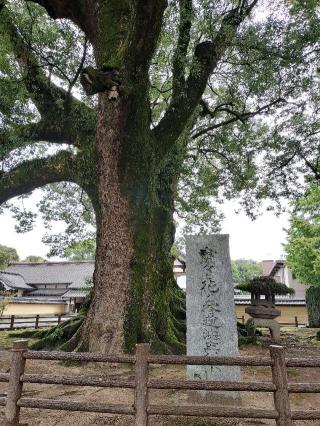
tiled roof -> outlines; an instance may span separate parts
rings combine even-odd
[[[69,284],[69,288],[75,288],[79,289],[85,287],[87,279],[92,279],[94,268],[94,261],[80,261],[76,262],[56,262],[34,263],[11,263],[4,272],[20,274],[24,279],[27,284],[43,284],[64,283]]]
[[[32,289],[32,287],[27,284],[21,274],[4,271],[0,271],[0,282],[11,289]]]
[[[29,297],[38,296],[62,296],[66,291],[66,289],[57,289],[55,288],[51,289],[42,288],[27,293]]]
[[[86,291],[80,290],[74,289],[76,290],[70,290],[66,292],[66,293],[62,295],[62,299],[77,298],[85,298],[87,294]]]

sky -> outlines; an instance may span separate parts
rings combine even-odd
[[[288,225],[288,214],[283,214],[278,218],[274,213],[267,211],[254,221],[249,218],[243,213],[236,214],[235,210],[238,205],[234,202],[226,202],[222,208],[225,218],[222,224],[222,233],[230,234],[230,253],[232,259],[252,259],[258,261],[269,259],[275,260],[283,257],[283,244],[286,239],[286,234],[284,230]],[[15,222],[12,218],[10,213],[7,212],[0,216],[0,244],[16,248],[21,260],[30,255],[37,255],[45,257],[50,248],[42,243],[41,239],[45,232],[45,228],[39,219],[33,231],[23,234],[16,233],[14,227]],[[35,205],[39,198],[37,193],[24,202],[29,206]],[[56,257],[49,260],[58,260]],[[52,231],[60,231],[61,228]]]
[[[236,203],[232,202],[228,202],[224,206],[223,210],[226,217],[222,224],[222,229],[221,233],[229,234],[230,242],[230,254],[232,259],[252,259],[258,261],[270,259],[271,260],[280,259],[284,257],[284,250],[283,245],[286,241],[286,234],[285,230],[289,225],[289,215],[285,213],[277,217],[272,211],[266,211],[259,217],[253,221],[243,213],[235,214]]]

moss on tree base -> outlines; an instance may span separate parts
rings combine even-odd
[[[37,350],[45,349],[50,350],[55,349],[59,349],[67,351],[71,351],[76,350],[76,336],[79,336],[80,329],[85,317],[84,315],[77,315],[57,325],[45,330],[23,330],[19,332],[16,331],[11,333],[16,337],[37,339],[32,343],[30,345],[30,349]]]

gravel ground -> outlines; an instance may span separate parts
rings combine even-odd
[[[129,390],[96,388],[59,385],[46,385],[24,384],[24,397],[88,401],[103,403],[118,403],[131,404],[133,400],[133,391]],[[113,416],[54,410],[21,409],[21,425],[36,426],[79,426],[104,425],[125,426],[134,425],[134,420],[129,416]],[[27,360],[26,373],[36,373],[68,375],[105,375],[124,378],[133,378],[133,372],[130,368],[116,365],[92,364],[67,366],[60,362],[52,361],[41,361]],[[303,357],[320,356],[320,343],[313,338],[316,330],[304,329],[284,329],[282,333],[282,339],[281,344],[287,348],[287,356]],[[214,419],[177,417],[163,418],[151,417],[150,426],[224,426],[274,425],[275,421],[261,420]],[[150,400],[151,404],[180,405],[189,405],[195,402],[190,393],[184,391],[164,390],[150,392]],[[272,395],[265,393],[242,392],[240,401],[236,400],[236,406],[255,408],[273,409]],[[320,382],[320,368],[288,368],[289,382]],[[293,409],[320,409],[320,394],[295,394],[291,397],[291,405]],[[159,366],[151,368],[151,377],[171,379],[176,378],[182,379],[186,377],[185,367],[179,366]],[[241,371],[243,381],[267,381],[271,379],[271,372],[269,367],[243,367]],[[245,347],[241,349],[241,355],[267,356],[270,341],[267,337],[263,337],[259,345]],[[8,371],[10,363],[10,353],[3,351],[0,355],[0,372]],[[295,422],[295,426],[312,425],[320,426],[320,421],[307,421],[303,422]],[[0,396],[6,391],[7,383],[0,383]],[[0,426],[3,422],[4,407],[0,407]],[[225,405],[227,402],[215,401],[215,405]]]

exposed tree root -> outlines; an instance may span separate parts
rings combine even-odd
[[[58,348],[64,350],[74,350],[76,346],[72,349],[69,349],[69,346],[66,346],[67,342],[73,339],[73,341],[79,330],[82,323],[83,323],[85,316],[81,314],[73,317],[64,322],[45,330],[23,330],[18,332],[16,331],[9,334],[17,337],[37,339],[30,344],[30,349],[40,350],[41,349],[51,349]],[[70,348],[72,347],[70,344]]]
[[[84,308],[79,314],[58,325],[54,326],[49,329],[39,330],[29,330],[15,331],[10,333],[11,336],[36,339],[29,347],[34,350],[49,349],[58,349],[69,352],[74,351],[87,351],[88,348],[84,334],[84,322],[89,304],[87,300],[84,306]],[[153,340],[151,346],[152,353],[161,353],[182,354],[186,353],[186,316],[185,295],[181,289],[173,287],[171,292],[166,321],[166,333],[161,336],[158,334]],[[237,322],[239,346],[256,342],[256,336],[249,336],[246,326]],[[257,332],[258,336],[261,333]]]

